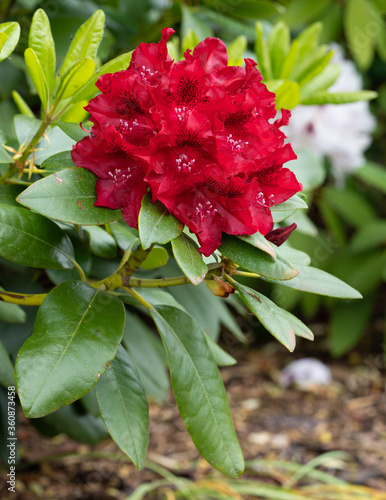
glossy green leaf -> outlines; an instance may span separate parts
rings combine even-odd
[[[98,226],[85,226],[84,229],[88,234],[90,239],[90,247],[92,252],[96,255],[103,258],[112,258],[116,257],[117,253],[117,248],[115,240],[107,231]]]
[[[288,287],[307,292],[339,298],[350,299],[355,299],[362,298],[362,295],[356,290],[344,282],[329,273],[313,267],[304,266],[297,264],[296,266],[299,272],[299,274],[292,279],[287,281],[280,281],[280,284]],[[272,282],[274,281],[261,275],[261,279]]]
[[[274,222],[277,223],[282,221],[286,219],[290,216],[294,214],[298,210],[309,208],[306,203],[299,195],[296,194],[286,201],[278,205],[273,205],[271,208],[271,212]]]
[[[24,323],[26,320],[26,314],[24,310],[19,306],[15,304],[3,302],[0,297],[0,320],[9,323]],[[5,289],[0,286],[0,291]]]
[[[274,246],[267,240],[265,238],[261,233],[258,232],[252,235],[238,236],[238,238],[261,250],[271,256],[274,261],[276,260],[276,254]]]
[[[22,114],[30,117],[34,117],[34,113],[22,97],[17,91],[13,90],[12,93],[12,97],[18,109]]]
[[[302,104],[307,105],[313,105],[336,104],[342,104],[355,102],[375,99],[378,95],[375,91],[362,90],[364,91],[348,92],[335,92],[321,91],[315,92],[312,96],[302,99]]]
[[[5,185],[0,185],[0,204],[4,205],[11,205],[16,206],[20,208],[20,206],[16,201],[16,197],[22,192],[25,187],[26,186],[9,184],[3,184]]]
[[[168,253],[166,249],[160,246],[155,246],[150,252],[146,258],[142,263],[140,267],[144,269],[149,270],[155,269],[164,265],[168,262],[169,257]]]
[[[96,200],[96,176],[88,170],[76,167],[74,168],[68,168],[36,182],[28,188],[18,197],[17,201],[35,211],[53,219],[74,224],[83,225],[101,225],[118,219],[122,217],[121,211],[98,207],[93,206]]]
[[[139,316],[126,311],[126,320],[123,339],[122,343],[133,361],[139,373],[142,383],[149,398],[156,402],[161,403],[166,401],[170,385],[167,373],[167,362],[165,352],[161,341],[140,318]],[[163,295],[168,295],[173,301],[173,297],[161,290],[149,290],[140,290],[141,295],[155,305],[158,301],[153,298],[159,292]],[[164,297],[159,303],[164,303]]]
[[[20,37],[20,25],[16,22],[8,22],[0,24],[0,33],[3,34],[3,44],[0,50],[0,62],[6,58],[12,53],[18,42]],[[4,36],[7,36],[6,40],[4,40]]]
[[[114,222],[108,225],[119,247],[125,252],[130,246],[134,244],[137,239],[139,243],[139,238],[135,235],[132,229],[131,230],[125,221],[123,224],[120,222]]]
[[[366,164],[355,172],[355,176],[357,177],[366,183],[378,189],[384,193],[386,193],[386,169],[384,166],[368,161]]]
[[[365,70],[369,68],[372,62],[374,55],[376,30],[372,28],[375,22],[380,28],[382,25],[382,20],[378,18],[377,13],[372,3],[367,0],[347,0],[345,6],[344,25],[345,35],[354,58],[361,69]]]
[[[64,151],[51,156],[44,160],[41,165],[40,168],[45,171],[40,174],[43,176],[47,176],[61,171],[65,168],[74,168],[75,165],[72,159],[70,151]]]
[[[224,473],[233,477],[237,477],[243,472],[244,462],[234,429],[228,401],[223,383],[217,367],[209,351],[203,332],[195,320],[186,313],[177,308],[169,306],[156,306],[150,313],[161,335],[167,354],[173,389],[177,404],[182,418],[198,450],[211,465]]]
[[[294,266],[276,251],[276,261],[272,261],[272,258],[264,252],[234,236],[223,234],[222,245],[218,248],[222,253],[243,268],[260,275],[275,280],[292,280],[298,273]]]
[[[300,100],[300,88],[298,83],[294,81],[290,80],[272,80],[266,82],[267,88],[276,94],[276,107],[278,110],[283,108],[286,109],[292,109],[299,104]]]
[[[287,25],[280,20],[274,27],[270,34],[268,41],[269,54],[271,62],[272,68],[272,74],[274,79],[279,79],[280,77],[285,58],[287,56],[290,46],[290,33],[289,29]]]
[[[179,266],[184,273],[194,285],[197,285],[203,281],[208,271],[208,267],[204,262],[200,253],[198,252],[196,243],[187,235],[182,232],[176,239],[172,240],[172,247],[174,256]]]
[[[89,136],[89,133],[85,131],[81,128],[80,124],[76,123],[58,122],[53,123],[56,125],[72,139],[78,142],[84,138],[84,137]]]
[[[42,103],[43,109],[46,109],[48,102],[48,87],[46,79],[41,65],[39,61],[35,52],[31,48],[27,48],[25,52],[25,61],[28,72],[33,84],[36,89]]]
[[[35,53],[39,61],[47,83],[49,95],[53,92],[55,83],[55,74],[56,58],[54,41],[52,36],[49,19],[43,9],[38,9],[33,16],[29,36],[29,46]]]
[[[70,68],[84,58],[89,58],[94,59],[103,36],[103,31],[105,19],[105,16],[102,10],[97,10],[86,22],[82,24],[75,34],[64,60],[60,72],[61,76]]]
[[[239,284],[236,285],[237,291],[237,298],[241,298],[241,299],[251,311],[259,320],[264,327],[268,331],[291,352],[294,350],[296,342],[294,327],[290,321],[281,314],[281,309],[274,303],[264,295],[246,286]]]
[[[6,33],[2,32],[0,32],[0,54],[2,49],[2,48],[8,39],[8,35]]]
[[[122,337],[125,318],[124,307],[121,301],[109,293],[93,288],[83,282],[66,281],[55,288],[48,294],[39,309],[32,334],[23,345],[17,357],[15,373],[19,395],[24,412],[29,417],[41,417],[80,398],[92,388],[106,370],[114,357]]]
[[[294,40],[291,45],[287,55],[284,60],[281,71],[280,76],[281,79],[289,79],[291,75],[293,69],[296,64],[298,58],[299,46],[299,42],[296,40]]]
[[[90,58],[86,58],[81,60],[69,68],[65,74],[61,78],[61,82],[58,91],[56,99],[57,101],[71,97],[78,91],[87,83],[94,72],[95,66],[94,61]]]
[[[374,221],[369,221],[369,223],[359,228],[360,229],[356,232],[351,241],[351,247],[354,252],[359,252],[371,250],[376,248],[380,246],[386,246],[386,220],[372,220]]]
[[[74,254],[72,245],[67,235],[53,222],[35,213],[29,211],[23,208],[16,207],[9,205],[0,205],[0,255],[5,258],[13,262],[28,266],[49,269],[69,269],[73,267]]]
[[[168,209],[159,203],[152,203],[150,195],[146,194],[143,199],[141,209],[139,215],[139,232],[142,245],[145,250],[155,243],[165,244],[179,236],[183,228],[183,224],[170,214]]]
[[[256,22],[256,34],[255,51],[257,59],[258,68],[262,75],[264,80],[272,80],[272,73],[271,62],[267,42],[264,35],[262,26],[261,22]]]
[[[313,152],[307,149],[296,150],[297,159],[293,160],[288,164],[288,168],[294,173],[297,179],[302,185],[305,192],[315,189],[323,184],[326,176],[326,170],[320,158],[316,156]],[[301,208],[306,208],[304,200],[300,200]],[[294,198],[298,202],[300,198]],[[294,200],[292,197],[291,200]]]
[[[149,408],[145,393],[138,373],[126,350],[120,346],[116,356],[111,364],[99,381],[95,388],[100,408],[102,418],[110,435],[122,451],[129,456],[139,471],[143,467],[149,441]]]
[[[280,308],[280,312],[281,316],[284,316],[292,325],[294,329],[295,335],[304,338],[308,340],[314,340],[314,335],[310,329],[301,321],[298,318],[288,311],[284,309]]]
[[[7,351],[4,346],[0,340],[0,384],[5,387],[14,386],[15,383],[14,378],[14,368],[11,360]],[[0,305],[1,307],[1,302]]]
[[[209,335],[205,334],[205,338],[207,342],[210,351],[212,355],[214,360],[218,366],[232,366],[237,363],[237,360],[234,358],[220,347]]]
[[[300,86],[302,86],[313,80],[317,76],[325,69],[331,60],[333,56],[333,51],[327,51],[326,54],[322,45],[316,52],[312,59],[309,63],[299,75],[297,79]]]

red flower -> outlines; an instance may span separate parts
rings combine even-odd
[[[275,95],[267,90],[253,60],[246,59],[245,68],[228,66],[228,57],[224,42],[214,38],[207,38],[192,51],[187,50],[182,61],[174,62],[168,56],[166,42],[174,31],[165,27],[159,44],[141,44],[134,52],[129,68],[118,73],[103,75],[96,83],[101,92],[86,108],[90,113],[93,124],[91,133],[74,147],[71,157],[78,166],[90,169],[98,176],[96,205],[114,208],[123,208],[123,216],[131,226],[138,227],[138,215],[144,194],[150,189],[153,202],[160,201],[197,236],[201,246],[199,251],[208,256],[220,245],[222,233],[235,234],[252,234],[258,231],[265,235],[272,230],[272,218],[269,208],[274,204],[282,203],[302,188],[291,171],[282,167],[284,163],[296,157],[279,127],[288,123],[290,113],[282,109],[282,118],[275,121]]]

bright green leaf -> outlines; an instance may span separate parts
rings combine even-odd
[[[105,19],[105,16],[102,10],[97,10],[86,22],[82,24],[75,34],[64,60],[60,73],[62,75],[70,68],[85,58],[95,59],[98,48],[102,39]]]
[[[328,64],[319,74],[315,76],[308,82],[301,87],[301,104],[307,98],[312,98],[313,95],[318,92],[327,90],[330,86],[334,84],[341,72],[341,66],[338,64]]]
[[[148,248],[154,243],[166,244],[173,239],[179,236],[183,228],[183,224],[172,215],[170,213],[168,209],[158,203],[152,203],[150,195],[146,194],[143,199],[141,209],[139,215],[139,232],[142,245],[144,249]]]
[[[207,342],[210,351],[212,355],[214,360],[218,366],[232,366],[237,363],[237,360],[234,358],[220,347],[209,335],[205,334],[205,338]]]
[[[285,244],[280,247],[280,251],[281,255],[287,259],[292,263],[296,265],[298,264],[307,266],[311,264],[311,259],[308,254],[304,252],[291,247],[286,244]]]
[[[18,42],[20,37],[20,25],[16,22],[8,22],[0,24],[0,32],[3,36],[3,44],[0,50],[0,62],[6,58],[12,53]],[[5,41],[4,39],[5,35],[7,37]]]
[[[19,395],[24,412],[29,417],[41,417],[80,398],[92,388],[106,370],[114,357],[122,337],[125,318],[124,307],[121,301],[109,293],[93,288],[83,282],[67,281],[52,290],[47,296],[40,307],[36,319],[33,333],[22,346],[17,357],[15,373]]]
[[[283,108],[286,109],[292,109],[299,104],[300,100],[300,88],[298,83],[294,81],[290,80],[272,80],[266,82],[268,90],[275,92],[276,96],[276,107],[278,110]]]
[[[174,256],[179,266],[184,273],[194,285],[197,285],[203,281],[208,271],[208,267],[204,262],[200,253],[198,252],[196,243],[187,235],[182,232],[176,239],[172,240],[172,247]]]
[[[258,232],[252,235],[237,236],[242,240],[259,249],[271,256],[274,261],[276,260],[276,254],[274,246],[267,240],[266,240],[264,236]]]
[[[186,313],[175,307],[160,305],[149,311],[161,335],[167,354],[174,395],[182,418],[198,450],[211,465],[224,473],[233,477],[237,477],[243,472],[244,462],[234,429],[228,401],[223,383],[219,372],[210,352],[202,330],[194,319]]]
[[[121,211],[98,207],[93,206],[96,200],[96,176],[88,170],[78,167],[66,169],[38,181],[28,188],[18,197],[17,201],[22,204],[41,214],[56,220],[81,225],[101,225],[118,219],[122,217]]]
[[[38,9],[33,16],[29,36],[29,46],[35,53],[39,61],[48,86],[48,93],[52,94],[55,82],[56,58],[54,41],[52,36],[49,19],[43,9]]]
[[[274,27],[270,34],[268,41],[269,53],[270,58],[272,67],[272,74],[274,79],[279,79],[281,74],[282,68],[290,47],[290,33],[289,29],[287,25],[280,20]]]
[[[0,255],[9,260],[16,263],[28,266],[49,269],[69,269],[73,267],[74,254],[71,242],[67,235],[53,222],[35,213],[29,211],[23,208],[9,205],[0,205]]]
[[[321,91],[315,92],[312,96],[302,99],[302,104],[307,105],[314,105],[337,104],[342,104],[355,102],[375,99],[378,95],[375,91],[362,90],[364,91],[348,92],[337,92]]]
[[[149,407],[143,387],[137,371],[126,350],[120,346],[116,356],[111,364],[99,381],[95,388],[100,408],[102,418],[110,435],[122,451],[129,456],[139,470],[143,467],[149,441]]]
[[[6,33],[2,32],[0,32],[0,54],[2,49],[2,48],[8,39],[8,35]]]
[[[309,208],[305,202],[299,195],[296,194],[286,201],[278,205],[273,205],[271,208],[271,212],[273,219],[275,223],[281,222],[289,217],[294,214],[298,210]]]
[[[69,68],[65,74],[61,77],[61,81],[56,98],[56,101],[66,99],[73,96],[78,91],[87,83],[94,72],[95,65],[94,61],[90,58],[86,58],[81,60]]]
[[[344,23],[344,27],[346,38],[354,59],[362,70],[368,69],[372,62],[374,55],[374,51],[376,30],[370,28],[375,24],[374,14],[376,15],[375,9],[372,3],[366,0],[347,0],[345,4]],[[378,20],[378,26],[382,26]]]
[[[256,22],[256,34],[255,51],[257,59],[258,68],[262,75],[264,80],[272,80],[272,73],[271,62],[267,42],[264,35],[262,26],[261,22]]]
[[[22,97],[17,91],[13,90],[12,93],[12,97],[19,111],[24,115],[35,118],[34,117],[34,113]]]
[[[190,28],[189,28],[186,33],[182,40],[181,47],[181,59],[187,49],[193,50],[200,41],[195,32]]]
[[[222,245],[218,248],[224,255],[245,269],[274,280],[291,280],[299,273],[289,261],[287,261],[276,249],[276,261],[272,261],[272,258],[264,252],[234,236],[223,234],[223,238]]]
[[[48,104],[48,88],[46,79],[41,65],[39,61],[35,52],[31,48],[27,48],[25,52],[25,61],[28,72],[33,84],[36,89],[41,101],[43,109],[46,109]]]
[[[284,80],[289,79],[293,69],[296,64],[298,57],[299,48],[299,44],[298,40],[294,40],[291,45],[287,55],[284,60],[284,61],[280,75],[280,78]]]
[[[81,141],[83,138],[89,136],[89,133],[85,131],[81,128],[80,124],[76,123],[56,122],[53,124],[57,126],[72,139],[77,142]]]
[[[228,65],[233,66],[237,66],[242,65],[243,61],[243,57],[245,52],[247,48],[247,38],[243,35],[241,35],[238,37],[229,44],[227,48],[229,60],[228,61]]]

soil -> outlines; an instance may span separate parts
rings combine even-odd
[[[328,451],[341,450],[350,453],[351,460],[337,465],[334,475],[354,484],[364,485],[386,492],[386,388],[384,359],[381,354],[359,349],[343,361],[321,360],[328,364],[333,374],[333,382],[327,386],[316,386],[306,389],[291,387],[283,390],[278,384],[280,371],[289,362],[307,355],[320,356],[319,343],[312,344],[301,341],[294,354],[290,354],[277,343],[231,353],[239,360],[236,365],[221,369],[229,397],[237,433],[246,460],[261,459],[268,460],[272,459],[304,463]],[[159,475],[146,467],[140,473],[126,460],[115,444],[109,439],[95,446],[80,444],[60,435],[52,439],[43,438],[21,414],[18,429],[18,437],[22,458],[17,474],[16,493],[8,493],[5,481],[0,482],[0,498],[4,500],[97,500],[124,499],[141,484],[160,479]],[[150,445],[147,460],[163,467],[178,476],[196,480],[211,477],[221,478],[198,454],[179,415],[171,393],[168,402],[163,408],[152,404],[150,410]],[[260,470],[258,478],[272,484],[280,484],[280,478]],[[145,498],[174,498],[165,494]],[[250,469],[243,477],[252,477]],[[1,472],[4,480],[5,473],[3,468]]]

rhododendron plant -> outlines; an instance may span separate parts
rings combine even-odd
[[[258,231],[264,235],[271,231],[273,225],[270,206],[284,202],[302,188],[292,172],[282,165],[296,157],[280,127],[288,124],[290,113],[282,109],[281,118],[276,119],[275,94],[268,91],[253,60],[245,59],[245,68],[227,65],[228,57],[225,44],[219,39],[209,38],[198,44],[193,51],[187,50],[182,61],[174,62],[168,54],[166,42],[175,30],[165,28],[159,44],[142,44],[134,51],[129,68],[114,74],[106,74],[99,78],[97,84],[101,94],[91,100],[87,107],[93,124],[90,134],[74,147],[72,157],[77,166],[86,168],[98,175],[96,205],[114,209],[123,208],[123,216],[130,226],[138,228],[138,216],[144,194],[150,189],[153,202],[160,202],[196,235],[201,245],[200,251],[208,257],[220,244],[222,233],[237,235],[251,235]]]

